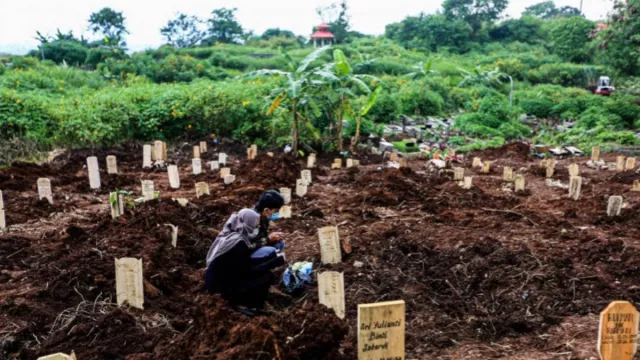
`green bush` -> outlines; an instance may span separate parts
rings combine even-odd
[[[371,120],[377,123],[387,123],[397,119],[400,113],[400,107],[398,103],[389,93],[385,91],[378,98],[376,102],[367,115]]]
[[[524,99],[519,102],[519,105],[523,110],[526,114],[535,116],[542,119],[547,118],[553,113],[554,103],[550,100],[543,98],[534,98],[532,99]]]
[[[393,94],[394,99],[400,104],[400,108],[402,113],[409,116],[418,113],[422,116],[438,115],[441,114],[444,106],[444,99],[437,93],[425,86],[421,86],[418,82],[410,82],[403,85],[397,93]]]
[[[596,82],[599,74],[607,72],[604,68],[597,66],[572,64],[570,63],[561,63],[557,64],[545,64],[536,69],[527,71],[525,79],[535,84],[540,84],[544,83],[551,84],[555,84],[570,87],[580,87],[584,88]]]

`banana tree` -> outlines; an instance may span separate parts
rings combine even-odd
[[[458,69],[464,77],[462,81],[458,85],[458,87],[461,87],[473,85],[484,85],[488,87],[497,87],[503,84],[501,78],[507,77],[507,75],[501,72],[496,67],[494,70],[486,71],[482,71],[480,67],[477,67],[471,71],[466,70],[461,68]]]
[[[317,49],[300,62],[295,61],[287,52],[280,48],[280,51],[287,63],[288,71],[264,69],[248,73],[243,77],[268,76],[279,76],[285,79],[285,84],[272,92],[271,96],[272,102],[267,111],[267,115],[270,115],[282,105],[286,104],[292,117],[292,149],[294,154],[298,155],[299,137],[299,119],[307,120],[307,117],[300,115],[305,110],[310,110],[317,111],[314,106],[317,93],[317,88],[326,84],[321,81],[315,80],[315,73],[321,66],[311,67],[311,64],[331,47],[327,46]]]
[[[382,87],[378,86],[375,90],[369,94],[365,101],[357,112],[352,114],[356,120],[356,129],[355,134],[351,141],[350,153],[355,153],[357,145],[359,142],[361,127],[362,120],[367,114],[375,104],[376,101],[382,90]]]
[[[356,75],[343,52],[339,49],[334,51],[334,62],[329,64],[325,65],[323,69],[316,72],[323,80],[329,83],[334,90],[339,95],[336,125],[336,144],[338,151],[343,151],[342,131],[343,127],[342,122],[344,115],[348,110],[350,106],[350,102],[359,96],[354,91],[354,87],[365,94],[372,94],[371,90],[364,80],[372,81],[375,83],[382,83],[382,81],[376,77],[369,75],[360,74]]]
[[[437,71],[432,69],[433,65],[434,57],[430,57],[427,62],[420,62],[411,68],[415,70],[405,76],[412,79],[427,77],[429,75],[438,73]]]

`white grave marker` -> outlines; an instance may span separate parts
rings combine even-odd
[[[315,168],[316,164],[316,156],[315,154],[311,154],[308,156],[307,163],[307,168]]]
[[[154,182],[150,180],[142,180],[141,183],[142,190],[142,194],[144,199],[144,201],[151,201],[155,199],[155,193]]]
[[[151,168],[152,166],[152,149],[151,145],[144,145],[143,148],[143,168]]]
[[[279,211],[280,215],[281,218],[286,219],[291,218],[292,216],[292,211],[291,206],[287,205],[285,205],[281,207]]]
[[[38,190],[39,200],[46,199],[47,199],[50,204],[53,204],[52,189],[50,180],[47,178],[39,178],[37,181],[37,186]]]
[[[200,159],[200,147],[198,146],[194,146],[193,149],[193,158],[196,159]]]
[[[623,156],[617,156],[616,161],[616,171],[620,172],[625,170],[625,157]]]
[[[172,247],[176,248],[177,247],[178,231],[179,230],[178,226],[177,226],[170,224],[165,224],[165,225],[170,227],[171,229],[171,241]]]
[[[211,161],[210,164],[210,169],[213,171],[219,170],[220,166],[219,162],[217,161]]]
[[[115,259],[116,279],[116,286],[117,304],[120,306],[126,303],[130,306],[140,309],[143,309],[144,295],[142,263],[142,259],[128,258],[123,258],[119,259]]]
[[[308,186],[306,182],[302,179],[297,179],[296,186],[296,195],[299,197],[304,197],[307,193],[308,190]]]
[[[570,177],[574,177],[579,176],[580,172],[579,165],[577,164],[571,164],[569,167],[569,173]]]
[[[622,196],[610,196],[609,199],[608,204],[607,213],[609,217],[615,216],[619,216],[621,212],[623,201],[623,200]]]
[[[178,167],[175,165],[169,165],[167,168],[170,186],[173,189],[179,189],[180,187],[180,183]]]
[[[598,342],[597,346],[599,354],[602,360],[632,360],[637,350],[637,342],[639,318],[638,311],[632,303],[625,301],[614,301],[604,310],[600,313],[600,323],[598,335]]]
[[[516,192],[520,192],[525,190],[525,179],[523,175],[516,175],[515,178],[515,190]]]
[[[234,182],[237,176],[229,174],[224,177],[224,184],[228,185]]]
[[[93,156],[87,158],[87,164],[89,176],[90,186],[91,189],[99,189],[101,186],[100,176],[99,169],[98,161],[97,157]]]
[[[202,160],[199,158],[196,158],[192,159],[192,167],[193,175],[200,175],[202,172]]]
[[[282,196],[284,200],[284,204],[289,204],[291,201],[291,188],[280,188],[279,191],[280,191],[280,195]]]
[[[333,226],[329,226],[318,229],[319,239],[321,250],[321,259],[323,264],[336,264],[341,262],[341,246],[340,244],[338,228]]]
[[[556,161],[554,160],[549,160],[547,161],[546,176],[547,178],[551,178],[554,176],[555,170]]]
[[[116,174],[118,173],[117,166],[117,160],[115,156],[111,155],[106,157],[107,170],[108,174]]]
[[[340,158],[336,158],[338,159],[334,159],[334,161],[332,165],[332,169],[341,169],[342,167],[342,159]]]
[[[58,353],[40,357],[39,356],[37,360],[78,360],[73,352],[69,355],[62,353]]]
[[[208,151],[207,146],[207,142],[205,141],[201,141],[199,144],[201,154],[202,153],[207,153]]]
[[[463,189],[471,189],[472,185],[472,177],[468,176],[463,178]]]
[[[220,153],[218,157],[218,160],[219,164],[224,165],[226,165],[227,161],[227,154],[225,153]]]
[[[570,178],[569,195],[570,198],[574,200],[579,200],[581,194],[582,178],[583,177],[575,176]]]
[[[333,271],[327,271],[318,274],[318,286],[319,300],[320,304],[324,305],[334,310],[336,314],[340,319],[344,319],[345,315],[344,281],[344,275],[345,274]]]
[[[630,158],[627,158],[625,166],[625,170],[629,171],[630,170],[634,170],[635,168],[636,158],[632,157],[628,157]]]
[[[114,219],[123,215],[124,215],[124,209],[123,196],[118,192],[112,192],[109,196],[109,201],[111,210],[111,214]]]
[[[464,168],[460,167],[456,167],[455,169],[454,167],[454,181],[463,181],[464,179],[464,175],[465,171]]]
[[[231,174],[231,169],[226,167],[220,169],[220,177],[224,179],[227,176]]]
[[[205,182],[200,182],[195,184],[196,193],[196,197],[199,198],[204,195],[210,195],[209,188],[208,184]]]
[[[5,230],[6,228],[6,218],[5,213],[3,195],[1,190],[0,192],[0,230]]]
[[[348,158],[346,161],[346,166],[347,168],[351,168],[354,167],[354,160],[352,158]]]
[[[514,180],[513,175],[514,177],[513,170],[511,167],[504,167],[503,170],[503,180],[506,182],[510,182]]]
[[[369,304],[358,304],[358,360],[380,360],[384,359],[401,360],[405,359],[405,301],[394,301]]]
[[[302,170],[301,173],[301,179],[305,181],[307,185],[313,184],[312,183],[312,177],[311,170]]]
[[[156,141],[154,142],[153,155],[153,160],[156,161],[166,161],[167,157],[166,155],[167,151],[166,145],[167,144],[162,141]]]

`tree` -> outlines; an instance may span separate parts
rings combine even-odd
[[[565,6],[563,7],[558,9],[558,13],[557,16],[560,17],[567,17],[580,16],[584,17],[584,16],[580,11],[579,9],[571,6]]]
[[[287,63],[288,72],[277,70],[265,69],[248,73],[244,77],[267,76],[274,75],[285,79],[286,85],[275,89],[272,93],[271,97],[273,100],[271,105],[267,111],[267,115],[270,115],[281,106],[286,103],[292,118],[292,144],[293,152],[297,157],[299,144],[299,120],[301,117],[301,111],[305,108],[316,108],[315,93],[316,88],[322,84],[314,80],[316,73],[320,66],[313,68],[309,66],[331,47],[328,46],[317,49],[300,62],[295,61],[287,52],[281,49],[281,53]],[[308,120],[305,124],[309,125]]]
[[[509,0],[445,0],[443,4],[444,13],[447,18],[452,20],[459,19],[463,19],[470,24],[475,35],[481,28],[483,22],[492,22],[498,19],[502,13],[508,6]]]
[[[208,21],[209,27],[208,32],[210,36],[202,42],[206,45],[214,45],[216,42],[229,44],[238,43],[243,39],[244,30],[236,18],[235,13],[238,8],[227,9],[229,8],[220,8],[212,11],[212,17]]]
[[[640,33],[640,12],[636,9],[640,9],[640,0],[627,0],[617,4],[610,16],[608,23],[608,28],[599,32],[598,39],[602,56],[605,63],[613,67],[624,74],[629,75],[636,76],[640,75],[640,54],[638,50],[640,47],[640,39],[637,34]]]
[[[427,77],[432,74],[437,74],[438,71],[432,70],[433,64],[434,59],[430,57],[427,62],[421,62],[416,65],[412,67],[415,71],[406,75],[408,78],[415,79]]]
[[[558,12],[554,0],[546,1],[533,5],[526,8],[522,15],[526,15],[531,16],[542,19],[550,19],[556,17]]]
[[[443,14],[427,15],[423,13],[418,16],[412,16],[405,18],[402,22],[387,25],[385,33],[386,37],[396,41],[406,48],[415,49],[420,49],[425,51],[436,52],[444,48],[456,52],[464,52],[468,50],[473,30],[469,24],[463,20],[455,20],[447,19]]]
[[[542,30],[542,25],[543,21],[537,18],[528,15],[524,15],[519,19],[512,19],[504,21],[490,30],[489,34],[493,40],[508,42],[513,42],[518,41],[524,43],[536,43],[545,39],[545,34]]]
[[[101,33],[105,38],[105,43],[112,45],[110,46],[126,45],[123,41],[123,36],[129,33],[124,24],[125,18],[122,12],[118,12],[108,7],[106,7],[95,13],[91,14],[89,21],[89,28],[94,34]]]
[[[499,71],[499,68],[495,68],[494,70],[484,71],[479,68],[481,67],[477,67],[471,71],[460,68],[461,75],[465,77],[463,79],[458,85],[458,87],[463,87],[477,85],[482,85],[488,87],[497,87],[502,85],[501,78],[507,77],[507,75]]]
[[[160,33],[166,38],[167,43],[177,48],[185,48],[197,46],[200,42],[206,36],[206,32],[201,30],[200,25],[204,22],[195,16],[188,16],[180,12],[175,19],[169,21],[165,27],[161,28]]]
[[[336,43],[343,43],[349,38],[350,21],[350,17],[348,14],[348,6],[346,0],[341,0],[341,3],[334,3],[326,7],[320,7],[315,10],[321,18],[330,26],[330,31],[334,34]]]
[[[552,44],[554,53],[558,54],[565,60],[571,62],[591,62],[593,54],[591,44],[592,40],[590,36],[596,28],[595,23],[582,17],[573,17],[561,20],[559,24],[551,31]]]
[[[280,37],[296,39],[296,35],[291,31],[287,30],[282,30],[279,28],[271,28],[269,29],[268,29],[262,34],[260,38],[263,40],[268,40],[275,37]]]

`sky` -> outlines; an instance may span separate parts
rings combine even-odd
[[[76,36],[83,35],[90,40],[98,38],[87,31],[87,21],[90,15],[104,7],[110,7],[118,11],[123,11],[126,18],[126,25],[130,33],[126,39],[130,50],[137,51],[160,46],[164,42],[159,30],[163,26],[179,12],[208,19],[211,10],[222,7],[237,8],[237,18],[245,29],[261,34],[265,29],[277,27],[290,30],[299,35],[310,36],[312,27],[322,22],[315,9],[321,6],[326,6],[338,0],[215,0],[211,1],[195,0],[166,0],[162,1],[138,0],[0,0],[0,53],[12,53],[21,54],[37,47],[38,42],[35,38],[37,29],[43,34],[54,35],[57,28],[66,33],[71,29]],[[376,35],[383,34],[386,24],[400,21],[409,15],[416,15],[421,12],[434,13],[440,9],[442,0],[348,0],[353,30]],[[582,0],[584,4],[583,10],[587,18],[595,20],[604,18],[613,6],[611,0]],[[543,0],[511,0],[505,16],[518,17],[525,8]],[[571,5],[579,8],[580,0],[556,0],[557,6]]]

